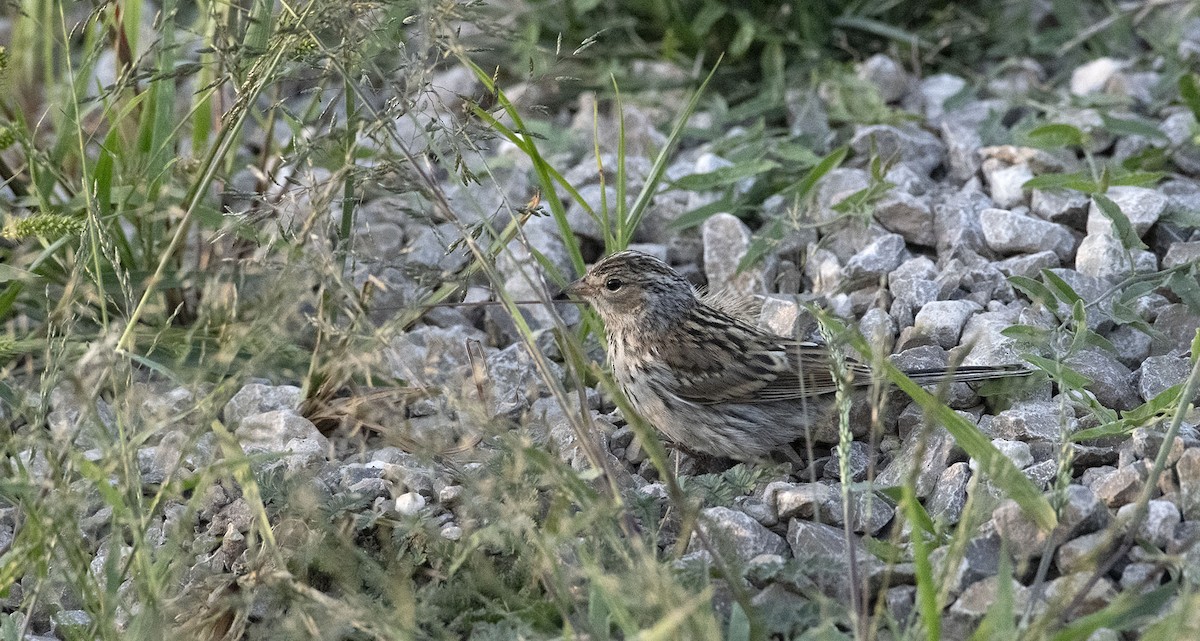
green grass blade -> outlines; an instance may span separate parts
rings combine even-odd
[[[902,499],[900,506],[909,522],[919,526],[914,528],[911,538],[913,559],[916,578],[916,599],[917,609],[924,624],[926,638],[930,641],[937,641],[941,636],[941,608],[938,602],[938,586],[934,578],[932,564],[929,557],[930,546],[923,529],[932,526],[928,515],[920,504],[911,483],[906,483],[901,487]]]
[[[996,575],[997,583],[996,599],[990,606],[987,613],[971,637],[971,641],[989,641],[993,639],[1013,639],[1018,638],[1016,631],[1016,614],[1014,598],[1012,560],[1008,553],[1002,552],[999,556],[999,562],[998,571]]]
[[[561,179],[540,154],[533,137],[528,131],[517,109],[489,75],[464,55],[459,55],[460,62],[473,72],[489,92],[493,94],[504,111],[513,121],[514,126],[505,135],[527,155],[532,163],[540,185],[545,193],[543,200],[549,207],[577,274],[582,273],[584,268],[584,262],[578,242],[574,241],[574,234],[567,219],[565,209],[554,185]],[[499,124],[497,119],[488,114],[485,118],[492,126]],[[476,106],[473,110],[482,117],[487,112]],[[584,200],[572,189],[572,197],[580,201]]]
[[[931,418],[946,428],[966,454],[978,462],[981,472],[988,475],[993,484],[1002,490],[1017,503],[1028,517],[1044,531],[1049,532],[1057,525],[1056,512],[1035,484],[1016,467],[1008,457],[1001,453],[981,431],[905,375],[892,363],[884,359],[877,362],[881,374],[889,381],[907,394]],[[873,351],[862,336],[847,329],[823,310],[813,310],[822,321],[840,329],[837,338],[844,341],[869,359]]]
[[[1200,84],[1197,80],[1198,75],[1191,73],[1186,73],[1181,76],[1178,83],[1181,97],[1195,118],[1200,122]]]
[[[1120,592],[1112,602],[1101,610],[1073,621],[1052,637],[1052,641],[1086,641],[1097,629],[1106,628],[1118,631],[1132,629],[1142,622],[1144,618],[1155,614],[1179,592],[1179,585],[1169,584],[1144,594],[1132,592]],[[1147,639],[1160,637],[1145,636]]]
[[[722,58],[718,58],[705,80],[701,83],[677,118],[664,146],[658,153],[642,188],[629,211],[629,228],[634,229],[639,225],[652,199],[663,174],[675,149],[681,140],[686,124],[697,107],[700,99],[721,64]]]
[[[817,183],[832,170],[840,166],[847,156],[850,150],[846,145],[835,149],[825,156],[811,169],[805,175],[797,184],[794,191],[801,200],[807,198]]]
[[[637,225],[631,224],[626,205],[626,136],[623,106],[619,89],[615,76],[610,74],[611,81],[613,86],[618,124],[617,172],[615,189],[617,198],[615,219],[617,223],[617,227],[614,246],[607,247],[608,253],[627,247],[632,240]]]

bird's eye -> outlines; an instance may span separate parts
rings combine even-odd
[[[623,281],[618,278],[609,278],[605,283],[606,289],[613,292],[618,291],[623,285]]]

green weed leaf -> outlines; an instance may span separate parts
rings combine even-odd
[[[669,228],[675,230],[682,230],[691,228],[699,225],[712,216],[719,213],[726,213],[735,209],[735,204],[728,195],[713,202],[690,211],[681,215],[669,224]]]
[[[1120,118],[1102,113],[1101,117],[1107,130],[1118,135],[1135,135],[1162,142],[1168,142],[1168,138],[1152,121],[1136,118]]]
[[[1200,87],[1197,82],[1197,75],[1188,73],[1180,77],[1179,82],[1179,88],[1181,97],[1190,110],[1197,121],[1200,121]]]
[[[1150,617],[1158,613],[1179,591],[1179,586],[1168,584],[1145,594],[1133,591],[1120,592],[1111,603],[1099,611],[1076,620],[1067,625],[1054,636],[1052,641],[1083,641],[1091,637],[1093,633],[1102,628],[1119,631],[1131,629],[1143,623],[1145,617]],[[1148,634],[1145,638],[1160,638]]]
[[[1077,294],[1070,285],[1065,282],[1062,278],[1049,269],[1043,269],[1041,273],[1043,280],[1050,290],[1059,301],[1069,306],[1073,306],[1078,302],[1082,301],[1082,297]]]
[[[754,177],[768,172],[780,166],[772,160],[760,159],[719,168],[713,171],[685,176],[675,181],[674,186],[680,189],[691,191],[709,191],[729,186],[745,179]]]
[[[744,611],[737,602],[732,605],[725,638],[729,641],[750,641],[751,628],[749,619]]]
[[[1136,186],[1147,187],[1154,186],[1164,178],[1166,174],[1162,172],[1154,171],[1137,171],[1126,173],[1119,173],[1109,177],[1108,182],[1109,186]]]
[[[1037,127],[1027,133],[1025,137],[1028,145],[1044,149],[1055,149],[1069,147],[1084,147],[1088,136],[1075,126],[1059,123],[1053,123]]]
[[[1200,313],[1200,285],[1197,281],[1195,273],[1196,269],[1194,265],[1192,270],[1174,272],[1168,277],[1165,285],[1193,312]]]
[[[737,269],[738,274],[755,264],[774,249],[780,242],[784,234],[784,219],[775,219],[762,229],[755,233],[744,256],[739,262]]]
[[[1053,378],[1074,389],[1083,389],[1093,381],[1060,362],[1036,355],[1027,354],[1023,356],[1027,361],[1048,374]]]
[[[1055,297],[1043,283],[1023,276],[1011,276],[1008,280],[1012,286],[1016,288],[1027,296],[1031,301],[1049,309],[1054,309]]]
[[[1143,249],[1147,246],[1140,239],[1126,215],[1122,212],[1119,206],[1106,196],[1099,194],[1093,195],[1093,200],[1102,214],[1112,222],[1114,234],[1126,249]]]
[[[1070,189],[1090,194],[1100,191],[1099,184],[1088,175],[1082,172],[1075,173],[1054,173],[1037,176],[1025,182],[1022,187],[1027,190],[1038,189],[1044,190],[1051,189]]]
[[[796,194],[802,200],[808,197],[817,183],[832,170],[840,166],[849,153],[849,147],[843,146],[832,151],[824,157],[789,191]]]
[[[1005,336],[1031,345],[1040,346],[1048,344],[1049,340],[1053,333],[1049,330],[1028,325],[1013,325],[1002,330],[1001,334]]]

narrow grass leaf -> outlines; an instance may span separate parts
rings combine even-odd
[[[786,190],[791,192],[801,199],[805,199],[810,194],[817,183],[832,170],[840,166],[849,153],[849,147],[843,146],[835,149],[821,159],[792,189]]]
[[[669,224],[668,228],[675,230],[685,230],[699,225],[709,218],[718,213],[728,213],[736,207],[728,195],[713,202],[697,208],[681,215]]]
[[[927,415],[945,428],[969,457],[974,458],[979,464],[979,470],[988,476],[995,487],[999,488],[1017,503],[1028,517],[1044,531],[1050,532],[1057,524],[1056,512],[1036,485],[1003,454],[991,442],[980,430],[905,375],[893,364],[886,359],[879,362],[880,374],[908,395]],[[845,341],[866,358],[870,358],[872,351],[866,340],[856,332],[851,332],[821,309],[813,310],[823,322],[839,328],[838,338]]]
[[[932,47],[932,43],[926,42],[917,34],[884,22],[859,15],[848,14],[837,17],[834,21],[835,25],[842,28],[853,29],[923,49]]]
[[[276,544],[271,523],[264,504],[259,483],[252,470],[249,459],[238,440],[220,421],[212,420],[209,425],[225,458],[230,462],[232,475],[242,489],[242,495],[249,507],[252,519],[259,527],[258,534],[266,544],[266,550],[278,559],[279,550]]]
[[[245,60],[252,60],[256,55],[260,55],[267,50],[272,24],[272,8],[274,4],[273,0],[254,0],[247,22],[247,26],[242,43],[249,54]]]
[[[1001,453],[981,431],[932,395],[906,377],[889,363],[887,367],[889,379],[917,402],[919,406],[947,429],[966,453],[980,463],[979,469],[988,476],[994,484],[1017,502],[1026,514],[1044,531],[1051,531],[1057,522],[1053,508],[1032,481],[1013,465],[1011,459]]]
[[[689,602],[678,606],[667,614],[648,630],[644,631],[641,638],[647,641],[664,641],[681,638],[681,634],[687,621],[695,613],[710,602],[712,597],[710,588],[704,590]],[[719,631],[713,631],[714,637],[719,636]]]
[[[12,310],[13,306],[24,287],[23,283],[16,281],[10,283],[0,294],[0,319],[6,318]]]
[[[176,125],[174,112],[176,92],[175,75],[166,71],[174,69],[176,48],[174,42],[176,28],[174,22],[176,13],[173,0],[167,0],[163,5],[161,16],[162,24],[160,28],[161,40],[158,46],[159,55],[155,65],[161,72],[152,80],[148,89],[149,97],[141,116],[138,145],[149,182],[144,186],[148,199],[156,200],[163,178],[168,175],[174,159],[167,154],[172,147],[173,138],[171,134]]]
[[[113,189],[114,166],[115,162],[113,150],[120,147],[119,128],[113,128],[106,136],[103,144],[99,147],[96,160],[92,174],[94,201],[98,210],[97,215],[105,219],[112,212],[113,206],[112,193]]]
[[[606,641],[610,639],[609,610],[601,589],[593,582],[589,587],[588,612],[588,621],[592,637],[598,641]]]
[[[617,214],[615,218],[617,222],[617,238],[616,247],[625,248],[632,239],[635,230],[628,227],[628,213],[626,207],[626,134],[623,105],[619,88],[615,75],[610,74],[618,116],[618,144],[617,155],[616,200]],[[607,192],[601,190],[602,196]]]
[[[926,638],[930,641],[938,641],[941,637],[941,608],[938,603],[939,587],[934,578],[933,566],[929,556],[930,547],[925,535],[920,532],[914,532],[911,540],[916,586],[916,602],[924,627]],[[928,515],[920,505],[912,483],[906,483],[901,487],[902,499],[900,506],[910,523],[922,530],[933,532],[933,524]]]
[[[670,159],[682,138],[686,124],[698,106],[701,97],[721,64],[723,57],[719,57],[704,80],[692,95],[685,107],[677,117],[665,144],[659,151],[638,195],[629,209],[628,218],[630,227],[636,229],[650,204],[669,163]]]
[[[472,111],[516,145],[531,161],[540,184],[545,194],[544,200],[549,206],[554,220],[576,271],[582,273],[585,265],[579,242],[572,242],[575,238],[562,201],[557,195],[556,184],[566,185],[570,194],[579,202],[584,203],[582,196],[565,182],[542,156],[536,145],[534,137],[524,123],[519,112],[506,95],[494,82],[491,76],[464,55],[460,55],[459,60],[472,71],[488,91],[492,93],[504,111],[513,121],[513,128],[506,127],[488,112],[477,105],[472,105]],[[595,216],[589,205],[586,209]]]
[[[896,501],[899,506],[906,511],[906,517],[913,526],[931,536],[935,536],[937,532],[936,524],[918,500],[914,505],[908,505],[909,495],[905,493],[903,486],[879,489],[880,493]]]
[[[135,362],[150,370],[158,373],[168,380],[178,385],[183,386],[187,382],[173,370],[164,364],[136,353],[132,353],[128,356]]]
[[[719,168],[710,172],[689,175],[676,180],[674,184],[676,188],[692,191],[705,191],[723,188],[770,171],[780,166],[772,160],[760,159]]]
[[[1155,615],[1179,592],[1179,586],[1172,584],[1167,584],[1143,595],[1132,591],[1125,591],[1118,594],[1113,602],[1099,611],[1075,620],[1065,627],[1052,637],[1052,641],[1084,641],[1090,638],[1094,632],[1102,628],[1120,631],[1131,629],[1142,623],[1143,618]],[[1144,638],[1155,638],[1148,636]],[[1173,637],[1180,639],[1184,637]]]

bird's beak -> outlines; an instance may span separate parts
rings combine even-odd
[[[585,283],[583,279],[579,279],[564,287],[562,291],[562,295],[578,299],[587,299],[592,292],[592,288]]]

